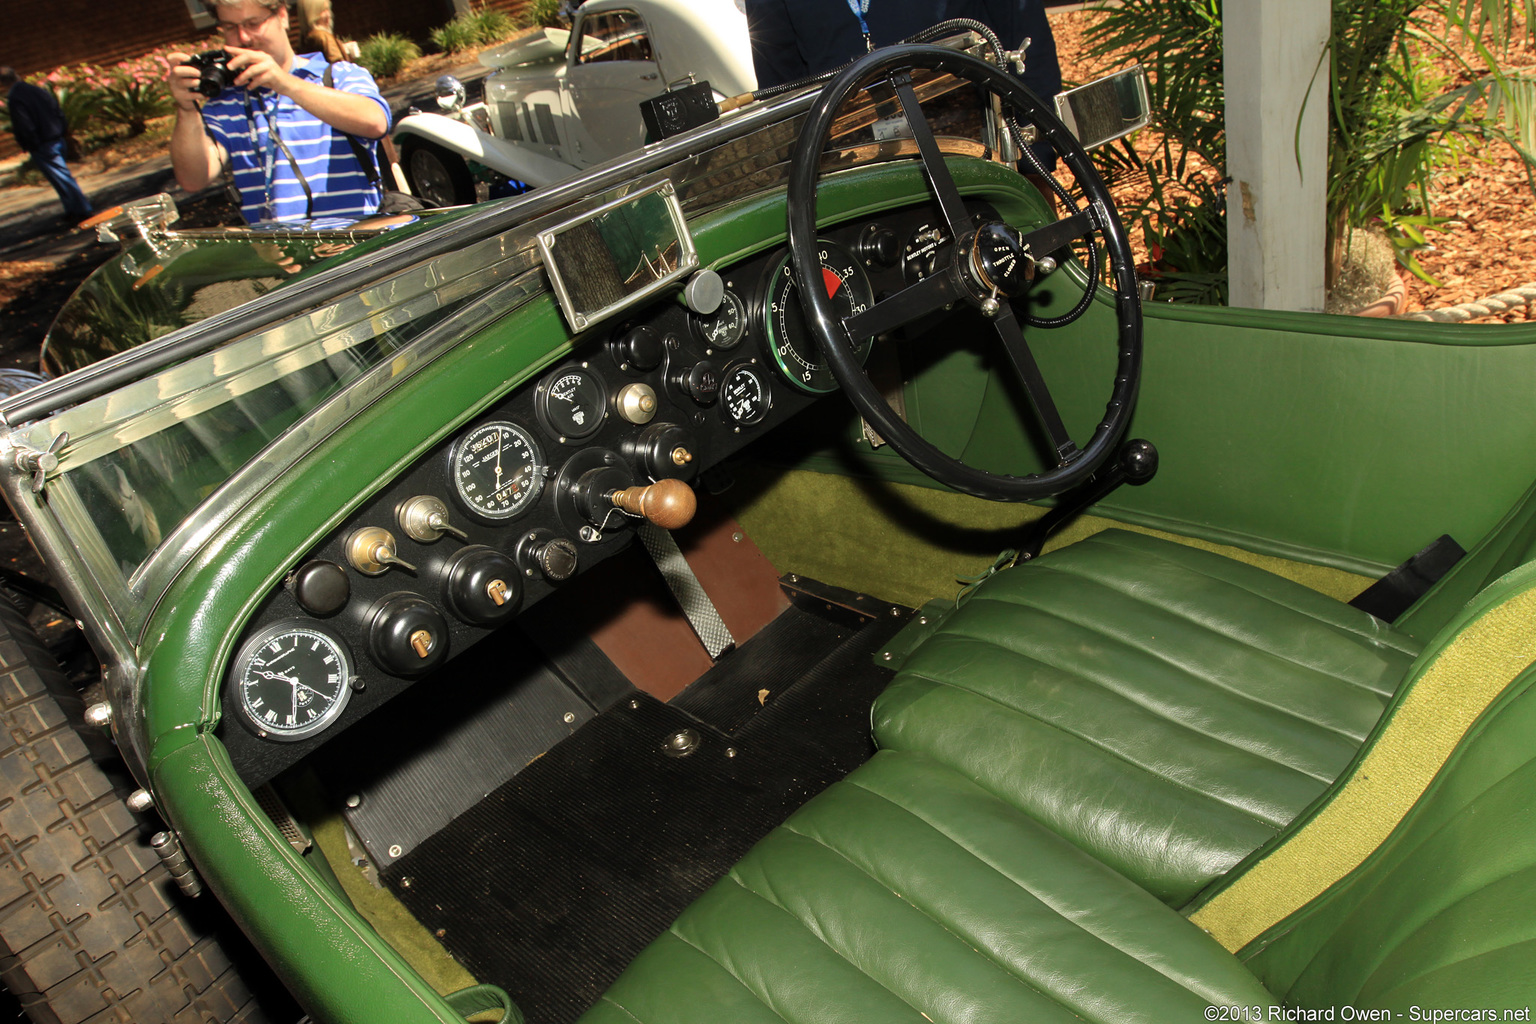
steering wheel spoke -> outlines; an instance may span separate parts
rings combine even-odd
[[[909,323],[952,303],[962,296],[947,274],[937,274],[907,287],[879,302],[864,312],[848,318],[842,322],[850,337],[856,339],[873,337]]]
[[[1061,466],[1069,465],[1083,454],[1068,432],[1060,413],[1010,305],[1005,304],[993,322],[1009,360],[1044,428]]]
[[[1045,256],[1062,248],[1079,238],[1085,237],[1095,230],[1095,222],[1088,210],[1081,210],[1071,216],[1047,224],[1022,236],[1021,247],[1024,252],[1037,262]]]
[[[905,118],[916,142],[924,170],[941,208],[949,228],[951,240],[958,240],[970,231],[971,224],[957,187],[939,148],[912,86],[910,76],[905,70],[891,76],[890,83],[898,98]]]

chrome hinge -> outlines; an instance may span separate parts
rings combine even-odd
[[[156,833],[150,840],[150,844],[172,878],[188,897],[198,897],[203,891],[203,884],[195,869],[185,855],[175,832],[167,830]]]

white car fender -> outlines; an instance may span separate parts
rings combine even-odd
[[[397,148],[404,148],[406,138],[417,137],[533,186],[544,186],[576,174],[579,168],[485,133],[473,126],[444,115],[428,113],[406,115],[398,123],[393,137]]]

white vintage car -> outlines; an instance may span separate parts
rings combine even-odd
[[[483,53],[479,60],[494,70],[485,82],[485,112],[415,113],[400,119],[394,137],[413,192],[442,206],[474,201],[473,164],[534,186],[547,185],[643,145],[647,138],[639,104],[689,80],[709,83],[717,101],[752,91],[756,87],[745,15],[736,0],[592,0],[578,9],[571,30],[546,29]]]

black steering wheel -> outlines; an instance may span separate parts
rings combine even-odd
[[[995,501],[1026,501],[1061,493],[1087,480],[1110,455],[1126,427],[1136,396],[1141,372],[1142,328],[1132,253],[1108,191],[1075,138],[1049,110],[1013,76],[979,58],[943,47],[907,45],[881,49],[855,62],[825,87],[810,111],[793,154],[788,185],[788,233],[791,264],[806,321],[838,383],[861,414],[916,469],[953,489]],[[894,91],[917,146],[926,179],[938,202],[948,234],[947,255],[928,277],[845,319],[837,319],[822,279],[817,242],[816,199],[821,157],[839,108],[851,93],[882,82]],[[852,339],[865,339],[894,329],[948,305],[968,302],[989,318],[1048,438],[1058,464],[1039,473],[1016,476],[980,470],[940,451],[892,411],[861,366]],[[919,105],[909,73],[916,68],[947,72],[999,96],[1004,109],[1035,125],[1071,171],[1086,197],[1087,207],[1024,235],[1002,221],[974,224]],[[1117,369],[1105,415],[1083,448],[1070,436],[1027,343],[1011,301],[1028,291],[1038,261],[1078,237],[1102,235],[1113,275],[1118,347]]]

